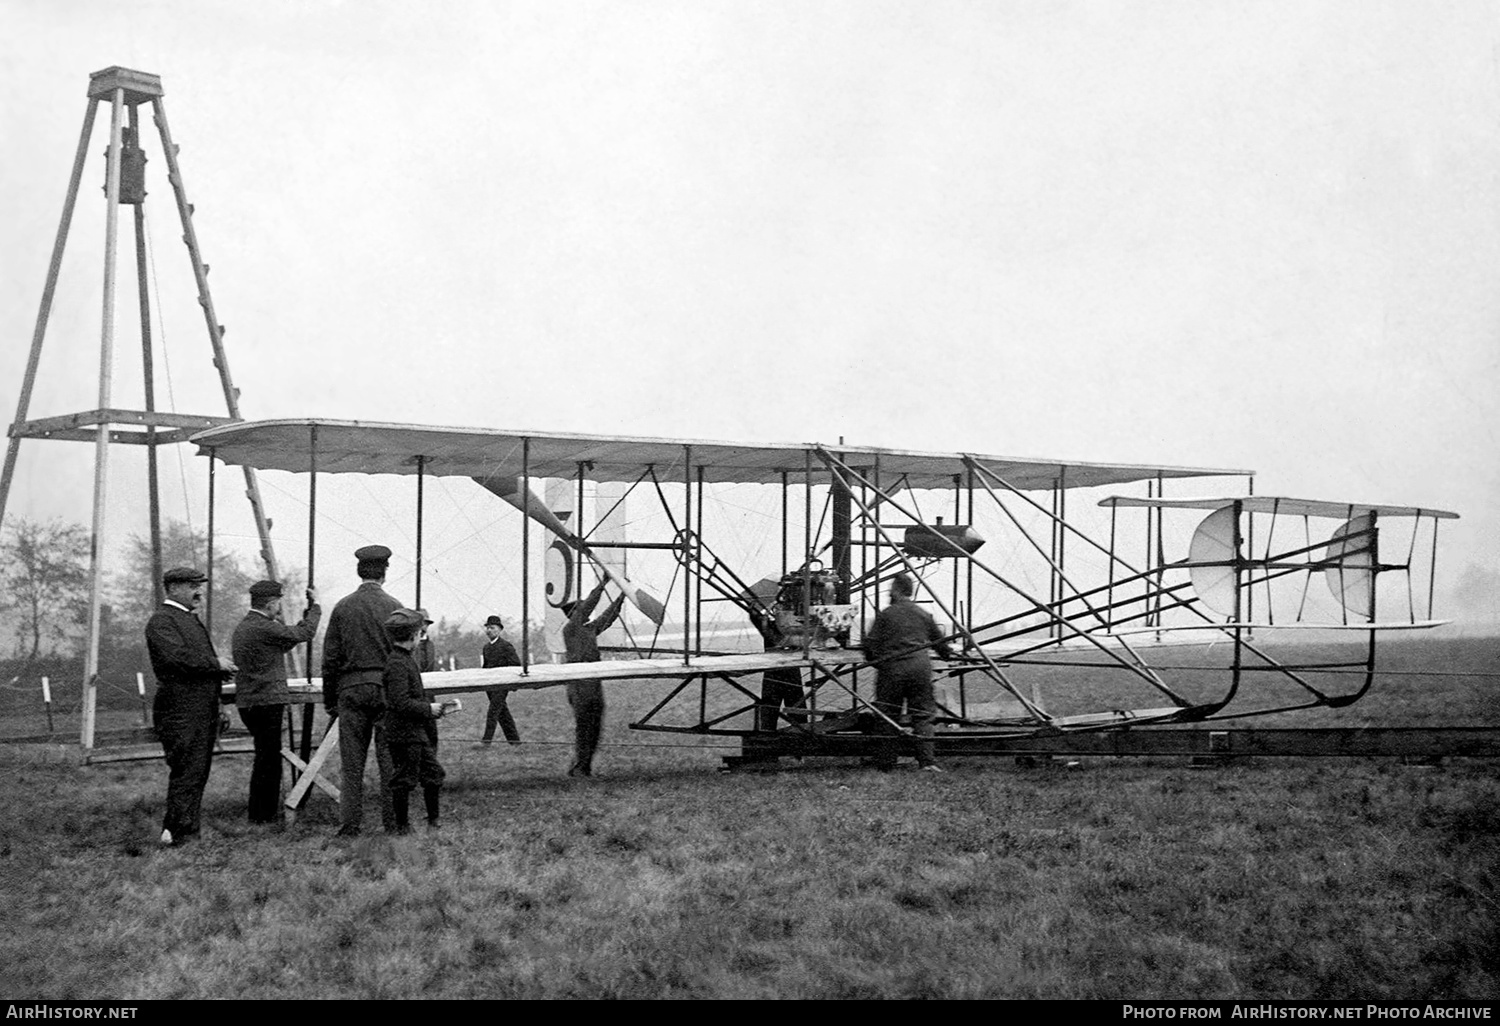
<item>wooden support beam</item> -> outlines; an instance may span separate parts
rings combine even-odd
[[[309,764],[288,748],[284,748],[281,752],[282,758],[291,765],[299,774],[299,781],[309,777],[316,786],[336,802],[340,800],[340,792],[338,788],[323,778],[317,773],[309,770]]]
[[[1063,755],[1079,756],[1236,757],[1323,757],[1500,758],[1500,727],[1369,727],[1365,728],[1211,729],[1150,728],[1023,736],[957,736],[938,733],[934,741],[939,757]],[[893,738],[862,734],[812,735],[792,730],[755,738],[752,762],[776,756],[867,756],[892,743]],[[733,756],[725,764],[736,765]]]
[[[233,417],[183,414],[161,411],[142,411],[125,409],[107,408],[32,420],[14,424],[9,429],[9,435],[16,437],[56,437],[56,433],[68,429],[102,425],[131,425],[190,428],[195,432],[207,428],[235,422]]]
[[[319,778],[322,768],[337,748],[339,733],[339,723],[336,719],[330,726],[317,750],[303,766],[303,772],[286,797],[284,803],[289,824],[294,818],[297,810],[312,786],[316,783],[326,791],[332,786]],[[290,756],[289,752],[283,751],[283,757]]]

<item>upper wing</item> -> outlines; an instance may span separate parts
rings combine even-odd
[[[241,421],[201,431],[191,439],[205,455],[210,452],[227,463],[295,472],[414,474],[419,468],[432,475],[492,478],[519,476],[573,478],[581,468],[589,480],[635,482],[649,465],[666,478],[679,477],[685,464],[702,471],[709,483],[780,483],[785,474],[797,479],[820,450],[835,452],[849,465],[878,470],[882,482],[916,488],[949,487],[973,459],[1017,489],[1092,487],[1163,478],[1249,475],[1246,470],[1105,464],[960,453],[938,453],[824,444],[741,444],[711,441],[549,433],[312,419]]]

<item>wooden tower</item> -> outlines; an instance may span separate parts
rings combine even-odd
[[[157,446],[180,443],[202,428],[242,419],[223,343],[224,327],[218,322],[196,233],[162,98],[164,92],[158,75],[112,66],[89,76],[88,104],[36,322],[0,481],[0,516],[4,515],[21,439],[93,441],[95,453],[88,632],[83,679],[81,747],[93,749],[99,663],[104,519],[110,445],[123,443],[146,446],[154,578],[159,598],[162,577]],[[26,419],[61,263],[99,104],[110,107],[110,130],[106,174],[106,229],[98,402],[97,409],[36,420]],[[146,157],[140,132],[139,111],[147,103],[151,107],[180,221],[221,386],[226,415],[191,415],[157,411],[155,406],[144,214]],[[144,378],[144,410],[112,407],[111,383],[115,329],[118,218],[121,205],[133,207]],[[269,579],[280,579],[254,469],[244,469],[247,493],[261,542],[261,554]]]

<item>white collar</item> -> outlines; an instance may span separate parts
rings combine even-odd
[[[168,598],[164,600],[163,604],[175,607],[191,614],[194,611],[172,599]]]

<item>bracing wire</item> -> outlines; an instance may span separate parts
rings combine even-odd
[[[156,324],[167,388],[169,409],[173,412],[179,412],[176,402],[165,322],[163,315],[155,257],[154,235],[149,212],[143,210],[143,224],[145,228],[145,244],[150,272],[154,304],[153,314]],[[184,516],[189,543],[194,546],[194,561],[198,559],[192,515],[192,504],[189,497],[185,462],[181,446],[173,446],[176,453],[183,499]]]

